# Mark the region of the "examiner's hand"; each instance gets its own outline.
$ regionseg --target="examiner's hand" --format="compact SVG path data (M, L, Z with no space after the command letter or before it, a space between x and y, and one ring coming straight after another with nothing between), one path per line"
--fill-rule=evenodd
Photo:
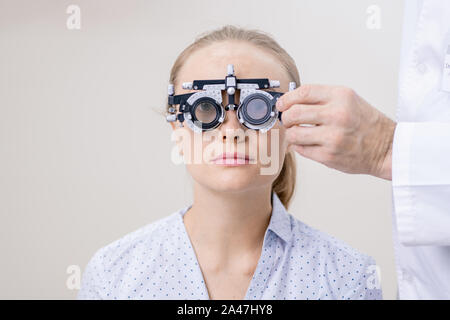
M287 127L286 137L290 147L301 155L343 172L357 174L368 174L388 180L392 180L392 145L396 123L366 102L351 89L344 87L317 85L302 85L295 90L286 93L278 99L277 109L282 112L282 124ZM304 124L308 124L316 126L298 126Z

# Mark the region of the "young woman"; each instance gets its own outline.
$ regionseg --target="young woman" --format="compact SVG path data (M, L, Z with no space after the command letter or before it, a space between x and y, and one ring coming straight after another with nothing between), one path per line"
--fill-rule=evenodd
M289 149L288 132L279 121L268 131L266 140L252 139L237 132L253 130L259 138L261 132L243 127L236 114L236 110L229 109L222 124L211 131L216 138L202 144L202 151L213 143L217 150L224 150L228 147L246 146L240 162L232 155L218 153L205 156L200 162L187 161L186 167L193 179L193 203L166 217L145 226L98 250L88 264L84 273L78 299L379 299L383 296L377 285L374 260L336 239L306 225L287 212L294 190L296 173L294 152ZM228 64L234 64L237 79L260 78L280 80L279 92L287 92L289 82L301 83L294 60L268 35L259 31L226 26L201 36L181 53L175 62L170 75L170 83L174 84L175 94L191 93L197 90L182 89L182 83L208 79L224 79ZM281 164L273 174L260 174L264 166L260 158L249 159L249 149L260 151L265 150L276 157L272 160ZM186 126L180 128L173 122L171 127L193 138L177 142L180 152L185 158L193 155L194 130ZM277 143L273 145L271 137L276 131ZM227 101L227 93L223 92L224 106ZM239 102L239 89L235 98Z

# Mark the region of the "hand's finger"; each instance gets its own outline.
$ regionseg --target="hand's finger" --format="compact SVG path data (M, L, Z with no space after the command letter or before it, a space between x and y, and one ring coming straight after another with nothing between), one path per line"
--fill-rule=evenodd
M286 130L286 139L289 144L302 145L323 145L324 141L323 140L323 135L322 133L324 129L320 126L309 127L299 126L292 126Z
M314 145L308 146L310 145L294 145L290 146L291 149L299 154L304 157L312 160L319 161L321 152L322 152L323 147L322 146Z
M306 105L294 104L288 109L282 113L281 117L282 123L285 127L289 128L294 125L307 124L312 124L319 125L325 123L324 115L323 111L324 107L319 105Z
M324 85L303 85L292 91L288 92L279 98L278 98L276 106L279 111L284 111L294 104L316 104L323 103L329 100L331 95L331 91L332 87Z

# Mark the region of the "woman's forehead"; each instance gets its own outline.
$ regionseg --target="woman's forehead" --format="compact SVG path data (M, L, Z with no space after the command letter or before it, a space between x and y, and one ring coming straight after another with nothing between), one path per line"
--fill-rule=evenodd
M196 80L217 79L224 79L227 74L227 64L234 64L235 77L240 78L268 78L276 80L281 77L285 77L281 63L269 53L253 45L239 42L228 42L226 43L217 43L195 51L188 57L180 71L179 76L180 83Z

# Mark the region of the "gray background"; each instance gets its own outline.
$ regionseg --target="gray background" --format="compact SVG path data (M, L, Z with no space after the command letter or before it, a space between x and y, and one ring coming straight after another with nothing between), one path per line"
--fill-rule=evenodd
M177 55L201 32L227 24L258 28L270 33L296 60L303 83L339 84L352 87L367 100L393 118L397 101L397 80L403 8L402 1L330 0L265 1L211 1L202 0L114 1L110 0L36 1L0 0L0 294L0 298L73 299L77 292L66 287L68 265L78 265L83 269L95 250L146 224L168 215L191 202L191 181L184 167L174 165L169 158L174 143L170 140L170 126L155 111L164 108L169 70ZM289 212L306 223L341 239L363 252L374 257L381 269L382 285L385 299L396 298L396 280L391 231L391 198L390 183L365 176L346 175L297 156L298 166L298 190ZM81 7L81 30L68 30L66 7L75 3ZM381 30L371 30L366 27L367 9L372 3L381 7Z

